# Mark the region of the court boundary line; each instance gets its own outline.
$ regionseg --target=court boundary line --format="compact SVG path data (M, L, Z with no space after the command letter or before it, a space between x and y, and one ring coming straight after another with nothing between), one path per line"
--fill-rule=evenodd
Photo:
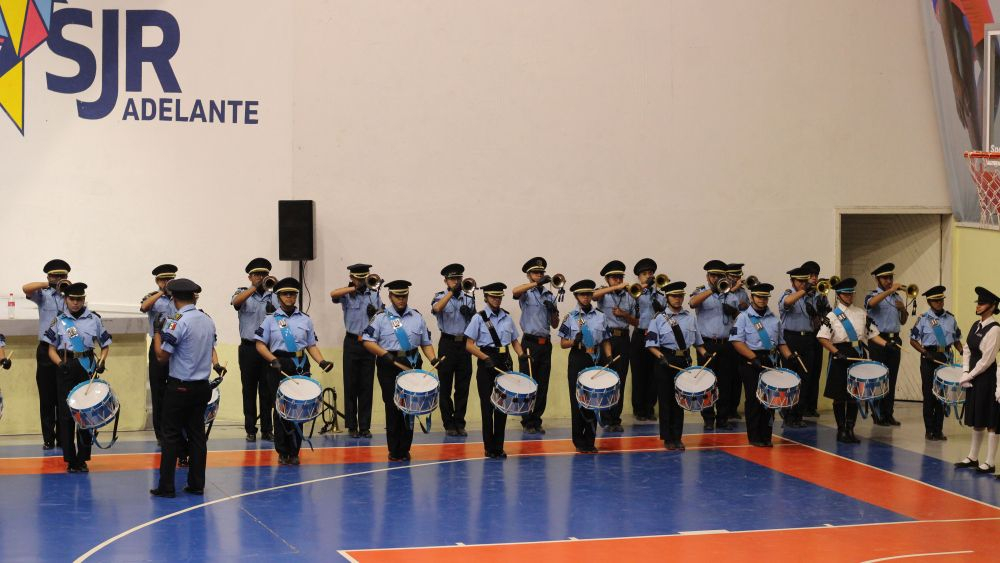
M954 555L975 553L975 551L969 550L963 551L937 552L906 554L866 560L860 563L874 563L902 559L916 558L941 555Z

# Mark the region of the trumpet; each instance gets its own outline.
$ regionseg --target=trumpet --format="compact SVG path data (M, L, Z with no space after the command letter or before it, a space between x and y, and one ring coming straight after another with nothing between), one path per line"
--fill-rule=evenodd
M270 291L274 288L278 281L276 277L272 276L268 276L262 280L262 286L265 291Z
M909 284L904 287L896 291L904 291L907 299L916 299L919 295L919 288L917 284Z
M643 289L642 285L638 283L632 283L627 289L633 298L638 299L642 295Z
M56 284L56 289L58 293L63 293L68 286L72 285L71 281L67 279L60 279Z
M557 290L561 290L564 286L566 282L565 275L556 273L558 274L553 275L551 281L551 285L552 289Z
M670 278L665 274L657 274L654 279L654 284L658 290L663 290L663 288L671 282Z
M730 282L725 277L721 277L712 287L715 292L720 294L724 294L729 292L732 286Z
M759 284L759 278L753 275L749 275L744 281L745 286L751 289L755 286Z
M366 285L369 289L373 290L377 290L381 286L383 282L382 278L377 274L372 273L368 275L365 280Z
M821 294L825 295L836 285L840 283L841 277L835 275L828 278L830 279L824 278L819 279L816 285L816 290Z
M462 290L467 293L470 293L479 288L476 282L473 278L464 278L461 283Z

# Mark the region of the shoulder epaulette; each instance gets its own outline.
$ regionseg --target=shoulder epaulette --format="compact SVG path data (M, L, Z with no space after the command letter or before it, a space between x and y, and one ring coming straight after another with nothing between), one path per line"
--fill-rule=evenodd
M505 309L501 308L501 311L509 315L511 314Z
M92 310L90 310L90 314L91 313L97 317L100 318L102 318L100 314L96 311Z
M204 314L210 318L211 318L209 314L204 310L199 308L198 311Z
M154 291L147 293L143 298L142 300L144 301L150 297L159 292L157 291Z
M179 320L182 318L183 314L179 312L173 316L173 320Z
M246 287L238 287L235 292L235 294L240 294L250 288Z

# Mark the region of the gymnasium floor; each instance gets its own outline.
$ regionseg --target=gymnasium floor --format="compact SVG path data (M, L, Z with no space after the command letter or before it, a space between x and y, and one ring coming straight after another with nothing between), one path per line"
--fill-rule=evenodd
M152 499L146 491L154 485L158 455L149 433L128 433L110 452L97 452L89 475L66 474L59 453L42 456L37 437L0 437L0 561L229 561L238 560L297 561L568 561L763 560L780 562L909 560L958 562L997 560L996 539L1000 533L1000 480L951 467L967 452L968 432L950 419L946 426L949 442L924 442L918 404L902 404L897 410L902 428L874 428L869 421L859 421L859 436L875 436L856 446L836 444L830 412L825 413L818 426L782 431L773 449L750 448L743 433L704 433L698 417L688 416L684 453L664 451L654 425L627 426L625 435L599 437L600 455L576 455L569 440L568 421L551 421L544 439L523 436L516 420L508 421L507 461L483 459L480 437L450 438L438 431L416 437L410 463L387 463L383 435L367 443L338 434L314 438L315 451L303 450L301 467L278 466L269 442L244 443L240 427L215 428L210 441L208 484L204 498L179 492L176 499ZM177 473L182 487L185 469Z

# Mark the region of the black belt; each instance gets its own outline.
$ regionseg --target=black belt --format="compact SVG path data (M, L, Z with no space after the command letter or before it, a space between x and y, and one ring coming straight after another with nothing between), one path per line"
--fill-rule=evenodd
M459 334L461 335L454 335L442 332L441 335L442 339L447 340L451 340L455 342L463 342L466 336Z
M360 341L361 339L360 335L358 334L347 332L345 335L347 339Z
M387 355L392 357L394 359L402 359L409 360L409 355L416 351L416 347L408 352L399 350L393 350L387 351Z
M496 347L491 347L485 346L487 347L480 347L480 350L488 354L508 354L508 346L502 346L498 348Z
M768 356L771 354L772 350L759 350L751 349L751 350L757 357Z
M784 329L784 335L808 336L812 336L814 334L811 330L809 331L800 331Z
M879 336L884 339L894 339L899 336L899 333L895 333L881 332Z
M171 382L179 384L194 385L209 384L209 379L191 380L183 380L173 377L168 376L167 378L168 382Z
M716 338L704 337L703 340L708 342L717 343L715 344L722 343L728 343L729 341L728 339L722 338Z
M241 344L252 345L254 345L255 347L256 342L255 340L243 339L241 339Z
M538 345L545 345L549 343L551 337L545 336L541 336L529 334L524 334L524 340L528 341L537 342Z
M931 352L946 353L950 347L943 347L936 345L931 345L927 346L924 346L924 349Z
M616 337L628 336L629 334L628 328L611 328L610 331L611 336Z
M689 357L689 350L677 350L664 347L660 347L660 352L666 355L670 355L680 357Z
M304 356L304 352L300 350L301 351L294 352L282 351L278 351L272 352L276 357L289 358L296 358Z

